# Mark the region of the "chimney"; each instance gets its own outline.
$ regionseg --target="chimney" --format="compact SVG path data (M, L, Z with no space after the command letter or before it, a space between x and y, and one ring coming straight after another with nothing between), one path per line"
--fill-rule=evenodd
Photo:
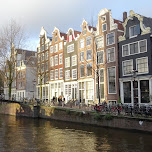
M124 23L127 18L127 12L123 12L123 21Z

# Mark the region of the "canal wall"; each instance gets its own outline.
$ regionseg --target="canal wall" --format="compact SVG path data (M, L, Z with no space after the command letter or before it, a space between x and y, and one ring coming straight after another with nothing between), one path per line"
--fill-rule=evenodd
M0 102L0 114L5 114L17 116L22 116L26 117L39 118L50 119L62 121L66 121L71 122L80 123L105 127L116 128L132 130L144 131L148 132L152 132L152 120L151 118L147 118L139 117L137 118L128 116L113 116L109 114L103 115L99 113L87 111L82 111L79 109L71 109L59 107L55 107L37 106L30 106L25 104L17 103L6 103Z

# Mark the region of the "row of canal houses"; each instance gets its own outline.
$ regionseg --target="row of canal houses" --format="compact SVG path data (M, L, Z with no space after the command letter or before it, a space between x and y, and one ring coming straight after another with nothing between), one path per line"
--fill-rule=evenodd
M38 79L37 84L37 98L49 103L54 97L64 96L66 102L73 100L77 100L86 104L95 102L96 103L105 101L109 103L115 103L121 100L122 103L128 103L133 104L134 102L143 103L150 103L152 92L152 59L151 61L152 53L151 34L152 18L144 17L131 11L128 17L126 12L123 13L123 22L112 18L111 10L103 9L98 13L98 21L96 27L89 26L86 20L82 20L81 32L75 30L71 28L66 33L62 33L59 29L55 27L50 38L46 31L42 26L39 37L40 39L37 49L37 61L38 69L37 75Z

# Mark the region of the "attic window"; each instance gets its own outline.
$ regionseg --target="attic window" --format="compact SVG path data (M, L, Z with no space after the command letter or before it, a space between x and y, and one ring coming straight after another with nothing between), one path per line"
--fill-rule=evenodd
M87 31L86 29L84 30L83 31L83 35L85 35Z
M106 21L106 16L101 16L101 20L102 22Z
M130 27L129 28L129 37L131 38L135 37L140 34L140 25L138 24Z
M55 36L55 42L57 42L57 36Z

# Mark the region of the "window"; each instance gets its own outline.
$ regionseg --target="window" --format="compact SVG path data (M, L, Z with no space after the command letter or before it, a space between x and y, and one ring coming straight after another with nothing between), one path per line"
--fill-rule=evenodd
M111 45L114 44L114 33L111 33L107 34L107 45Z
M55 69L55 79L58 79L58 69Z
M80 65L80 77L84 77L84 65Z
M137 25L130 27L129 28L129 37L131 38L137 36L139 33L140 35L140 25L138 23Z
M107 62L111 62L115 61L115 52L114 48L109 48L111 49L107 49Z
M55 44L54 48L54 52L58 52L58 44Z
M133 69L133 60L126 60L128 61L123 61L122 65L123 75L125 76L126 75L130 75Z
M50 75L50 79L53 80L54 78L54 70L51 70Z
M102 24L102 32L106 31L107 29L107 24Z
M59 64L62 64L63 60L63 54L61 54L63 53L59 54Z
M71 67L70 66L70 57L66 57L68 58L65 58L65 68Z
M123 47L122 45L122 56L126 56L129 55L129 50L128 45L124 45Z
M65 84L65 94L68 96L72 95L71 94L71 84L67 84L66 86Z
M80 62L83 62L84 60L84 51L80 52Z
M143 40L139 42L140 49L140 53L148 51L147 50L147 45L146 47L147 41L145 40Z
M137 60L136 64L137 62L137 69L138 73L148 73L148 59L149 58L145 57L143 58L135 59Z
M87 50L87 58L86 56L87 60L91 60L92 58L91 52L92 54L91 50Z
M77 69L72 69L72 79L77 79Z
M40 65L38 65L38 74L40 71Z
M103 51L98 51L96 54L97 65L98 64L104 63L103 62L103 53L104 55Z
M87 76L91 76L92 74L92 65L93 64L89 63L87 65Z
M146 52L147 50L147 40L146 39L144 40L138 41L130 44L124 45L122 47L122 56L134 55L134 54Z
M86 97L87 99L91 99L92 100L94 95L93 94L93 81L87 81L86 84Z
M110 67L112 68L108 68L108 91L109 95L111 93L116 93L116 83L115 79L116 79L115 71L115 67Z
M49 49L48 48L48 44L45 44L45 50Z
M99 36L101 37L96 38L97 49L105 47L104 46L104 41L103 36Z
M39 53L40 52L40 48L37 48L37 52Z
M50 64L52 68L54 65L53 57L50 58Z
M44 71L44 64L42 64L41 68L43 69L41 69L43 73Z
M86 28L85 30L82 31L84 32L82 32L84 36L87 32Z
M149 95L149 80L141 80L140 83L141 99L141 103L149 103L150 102Z
M53 46L51 46L50 49L50 53L53 53Z
M77 64L77 55L73 55L75 56L72 56L72 66L78 65Z
M44 43L44 36L41 40L42 43Z
M63 68L60 68L59 71L59 77L60 79L63 78Z
M70 70L66 70L65 73L65 80L70 80Z
M124 103L131 103L131 82L129 81L127 82L123 82L123 86L124 98Z
M67 53L74 52L74 44L70 44L72 45L68 45L67 48Z
M59 50L62 50L63 46L62 48L62 42L60 42L59 45Z
M58 55L55 55L55 65L58 65Z
M44 51L44 45L41 45L41 51Z
M44 53L42 53L41 58L42 61L44 61Z
M55 36L55 42L57 42L57 36Z
M49 54L48 50L45 54L45 60L48 60L49 56Z
M48 62L46 62L45 66L45 70L48 71Z
M86 46L92 45L91 44L91 36L87 36L89 37L86 37Z
M135 43L130 44L130 54L134 54L138 53L138 43L137 42Z
M80 39L79 42L79 48L84 48L84 39Z

